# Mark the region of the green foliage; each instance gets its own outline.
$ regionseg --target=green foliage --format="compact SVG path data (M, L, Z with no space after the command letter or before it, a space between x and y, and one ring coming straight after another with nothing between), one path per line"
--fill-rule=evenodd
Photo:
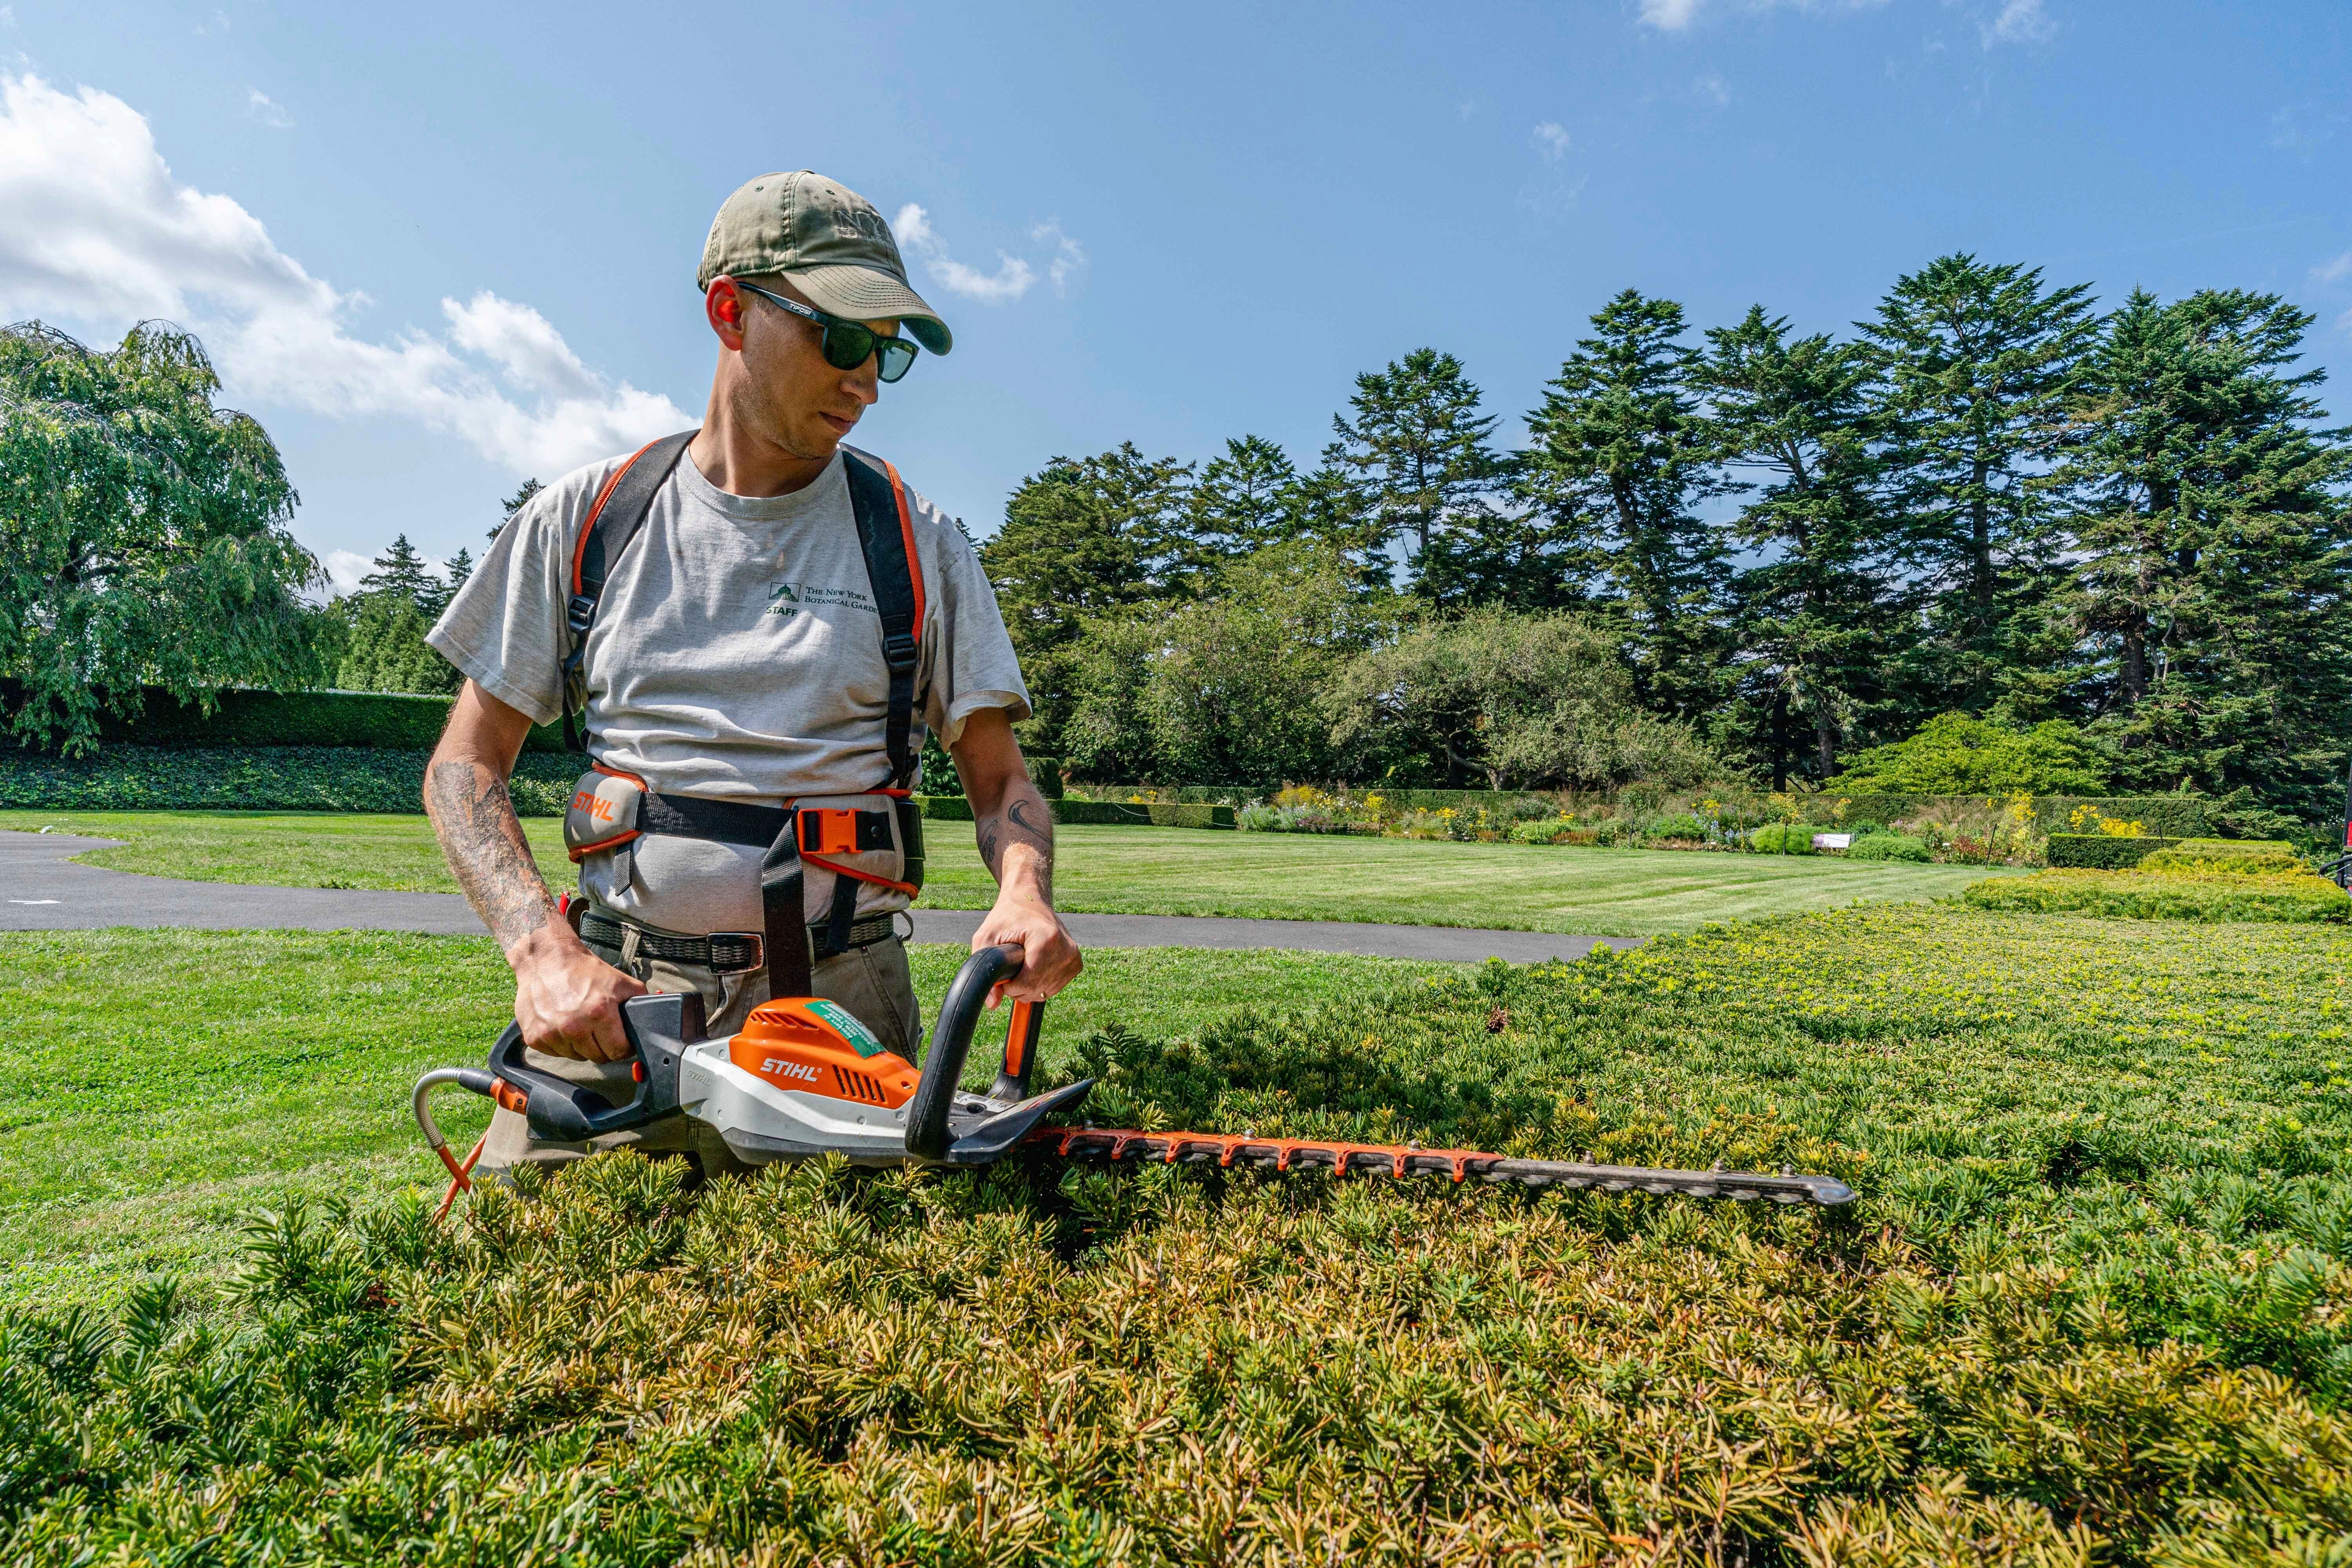
M1845 852L1845 858L1855 860L1929 863L1933 858L1929 846L1922 837L1882 831L1858 837Z
M1592 618L1572 615L1528 616L1491 608L1411 626L1391 645L1364 654L1350 664L1328 695L1333 742L1370 770L1383 756L1417 753L1443 756L1451 773L1481 773L1495 790L1512 784L1590 789L1613 787L1639 778L1666 788L1686 787L1719 775L1721 763L1688 727L1643 712L1608 628Z
M1678 813L1659 818L1647 826L1647 835L1653 838L1697 841L1710 839L1714 836L1709 826L1689 813Z
M1762 853L1803 856L1820 853L1812 841L1814 834L1827 830L1811 825L1773 822L1756 828L1749 834L1749 843L1754 849Z
M2026 730L1957 713L1945 713L1928 721L1908 739L1856 753L1835 783L1842 792L1915 792L1927 795L2095 794L2105 786L2098 754L2073 726L2053 719Z
M1230 828L1235 826L1234 808L1226 805L1182 805L1174 802L1123 803L1055 797L1048 800L1055 823L1065 825L1124 826L1152 826L1195 828ZM972 822L972 807L964 796L919 796L920 812L927 820Z
M79 810L223 810L422 813L424 773L431 750L366 749L352 746L159 749L126 745L73 758L0 752L0 808ZM583 765L575 756L527 751L520 755L509 786L520 816L561 816Z
M1325 719L1308 695L1329 688L1349 658L1390 631L1381 605L1351 586L1337 556L1311 543L1270 547L1227 568L1215 598L1092 618L1066 656L1073 706L1061 742L1076 769L1090 778L1242 778L1271 783L1294 775L1324 776L1339 764Z
M1107 1029L1060 1067L1098 1077L1101 1114L1127 1125L1202 1125L1670 1164L1832 1170L1864 1194L1850 1214L1161 1168L887 1173L814 1164L698 1185L682 1167L613 1155L480 1194L437 1227L413 1199L362 1214L286 1209L254 1226L244 1282L218 1306L151 1286L108 1317L23 1311L0 1329L0 1411L11 1456L0 1542L8 1561L587 1563L1428 1561L1654 1563L1787 1563L2199 1565L2291 1560L2273 1545L2349 1533L2352 1085L2336 1070L2338 931L2248 925L2221 943L2189 926L2001 915L1944 906L1860 910L1706 931L1572 964L1483 970L1303 1005L1246 1009L1166 1038Z
M2352 900L2334 883L2307 872L2175 872L2160 869L2114 871L2067 868L1970 884L1962 894L1969 904L1979 909L2040 912L2073 911L2111 918L2214 921L2306 921L2343 923L2352 915Z
M2033 704L2046 689L2039 679L2068 651L2064 629L2045 624L2062 548L2063 483L2050 469L2067 430L2070 397L2099 330L2087 285L2045 286L2041 270L1955 253L1897 279L1864 331L1885 383L1885 465L1908 550L1935 590L1927 605L1929 638L1917 656L1926 687L1958 695L1960 707L1979 713L2004 697Z
M1496 521L1490 499L1507 479L1509 465L1491 446L1499 417L1480 413L1482 395L1454 355L1422 347L1380 371L1359 374L1348 414L1333 416L1334 440L1322 453L1325 470L1344 487L1371 547L1409 542L1416 580L1433 603L1480 597L1479 585L1462 579L1457 536L1476 540Z
M2054 868L2123 869L2137 867L2147 855L2173 847L2180 840L2155 835L2122 837L2096 834L2051 833L2047 840L2047 863Z
M35 321L0 330L0 677L20 684L9 730L22 740L79 752L95 743L103 716L136 714L145 688L161 687L182 701L205 705L228 685L315 685L320 671L299 593L321 580L317 563L287 529L297 497L268 434L249 416L213 405L219 380L197 340L163 323L142 322L110 353L97 353Z
M2266 875L2304 873L2310 868L2287 843L2204 839L2186 839L2172 847L2150 852L2136 863L2137 869L2199 875Z
M371 595L340 601L336 608L345 616L348 631L334 679L337 686L347 690L454 695L464 682L461 674L425 641L433 620L405 595Z
M1569 584L1599 583L1623 604L1633 629L1631 672L1643 705L1656 712L1694 720L1713 706L1717 596L1730 543L1696 514L1699 504L1726 488L1715 467L1717 438L1699 409L1698 353L1683 341L1688 328L1681 305L1627 289L1591 319L1594 334L1580 341L1527 421L1532 444L1525 460L1522 499L1549 523L1547 544L1559 552Z
M289 746L343 746L394 750L432 748L446 724L450 704L445 697L326 690L282 692L234 689L220 692L209 710L194 702L182 704L160 687L144 689L136 717L126 720L110 716L100 721L99 736L103 744L236 749ZM558 725L534 727L526 736L525 751L559 752L563 749ZM0 707L10 707L17 699L16 689L0 681Z

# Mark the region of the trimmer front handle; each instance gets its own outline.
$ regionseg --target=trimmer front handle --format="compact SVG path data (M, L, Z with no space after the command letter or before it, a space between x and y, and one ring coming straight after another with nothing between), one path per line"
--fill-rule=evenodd
M950 1121L977 1022L995 984L1018 973L1024 960L1019 946L991 946L973 952L953 979L938 1016L916 1092L908 1104L907 1151L915 1159L934 1163L945 1160L951 1142ZM1015 1003L1007 1036L1005 1061L991 1100L1000 1100L1008 1085L1016 1091L1010 1098L1024 1099L1043 1015L1043 1004Z
M615 1107L604 1094L528 1065L520 1027L510 1023L489 1053L490 1093L501 1105L526 1115L534 1139L578 1143L606 1134L640 1128L679 1110L679 1065L686 1048L705 1037L705 1016L701 995L691 992L640 995L623 1003L620 1017L633 1052L632 1068L638 1089L631 1101Z

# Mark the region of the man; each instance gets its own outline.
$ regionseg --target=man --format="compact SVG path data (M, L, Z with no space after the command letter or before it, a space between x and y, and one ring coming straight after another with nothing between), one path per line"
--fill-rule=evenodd
M698 278L719 356L699 432L590 466L541 490L502 531L427 638L467 679L426 773L425 805L453 870L515 972L515 1015L535 1065L625 1102L633 1094L619 1004L646 990L700 992L713 1033L732 1033L774 984L797 981L849 1010L889 1048L913 1060L919 1020L895 913L908 902L909 815L887 786L907 784L925 726L940 733L965 784L982 853L1001 889L972 945L1017 944L1025 964L1003 994L1043 1001L1076 975L1081 958L1052 907L1053 826L1011 730L1031 707L992 591L961 531L877 460L843 453L842 440L921 349L950 351L947 325L911 289L889 228L870 203L804 170L754 179L727 198L711 227ZM580 699L592 760L566 833L582 871L570 922L536 870L505 785L530 726L556 719ZM486 1169L581 1158L589 1146L534 1143L520 1115L501 1109L481 1157ZM599 1142L691 1154L709 1171L740 1168L718 1139L677 1120ZM855 832L833 856L801 855L797 826L821 796ZM625 540L588 520L609 504L643 520ZM892 605L915 636L910 689L904 641L890 644Z

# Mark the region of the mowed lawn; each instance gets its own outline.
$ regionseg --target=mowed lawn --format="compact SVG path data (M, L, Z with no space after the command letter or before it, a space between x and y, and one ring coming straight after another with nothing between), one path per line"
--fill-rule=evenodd
M0 1077L0 1302L111 1298L148 1270L217 1275L234 1252L240 1217L297 1194L371 1199L441 1179L412 1121L408 1095L418 1074L434 1065L479 1065L512 1007L512 978L488 938L370 933L117 931L0 934L0 1037L8 1040L9 1071ZM1238 1007L1276 1015L1454 967L1342 955L1269 952L1210 953L1152 948L1091 953L1084 974L1047 1009L1045 1063L1050 1068L1089 1034L1117 1024L1155 1037L1192 1035ZM926 1020L964 952L924 944L911 950ZM488 1102L449 1089L435 1104L452 1142L468 1143L488 1121ZM977 1086L993 1076L1002 1049L1002 1021L984 1017L966 1076Z
M1058 829L1057 904L1067 912L1208 915L1502 928L1616 936L1651 935L1717 921L1943 896L1990 873L1982 868L1848 861L1835 858L1541 847L1116 826L1065 826ZM428 826L422 816L308 814L0 812L0 829L55 829L127 841L85 858L93 864L151 875L277 885L456 891ZM995 893L966 824L928 823L926 905L946 909L985 909ZM557 820L531 819L524 826L551 885L569 881Z

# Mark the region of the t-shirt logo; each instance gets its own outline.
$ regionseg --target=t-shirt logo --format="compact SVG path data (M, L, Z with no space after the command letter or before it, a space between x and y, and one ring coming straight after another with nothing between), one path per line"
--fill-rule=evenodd
M879 614L869 595L854 590L821 587L817 585L780 583L772 591L768 613L782 618L790 618L803 605L837 605L873 614Z

